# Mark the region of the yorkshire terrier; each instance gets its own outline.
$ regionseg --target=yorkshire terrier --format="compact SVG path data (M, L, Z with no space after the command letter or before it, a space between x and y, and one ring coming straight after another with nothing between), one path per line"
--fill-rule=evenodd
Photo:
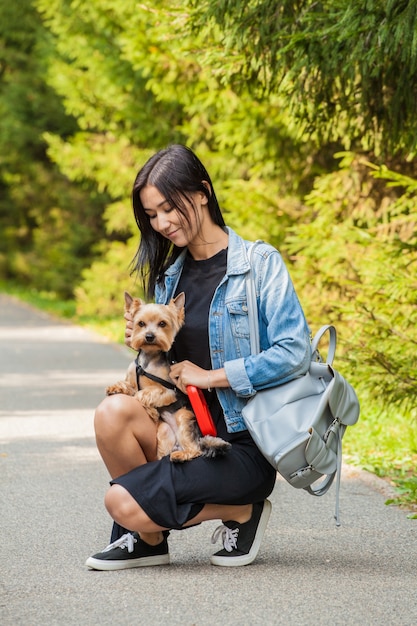
M125 292L125 311L132 315L133 327L130 345L138 354L135 361L130 364L125 380L106 388L106 395L123 394L136 397L150 416L157 424L157 457L161 458L169 454L171 461L182 462L201 456L214 457L225 453L231 445L222 439L208 435L202 436L195 416L190 407L187 396L177 389L169 377L170 365L168 354L176 335L184 323L185 294L181 293L167 305L147 304Z

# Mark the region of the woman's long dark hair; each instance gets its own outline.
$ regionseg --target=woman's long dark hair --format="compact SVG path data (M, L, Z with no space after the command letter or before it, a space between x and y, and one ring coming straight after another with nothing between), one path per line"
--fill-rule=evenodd
M141 201L140 192L147 185L155 186L168 203L178 211L186 223L189 223L189 216L187 207L184 200L193 206L192 198L188 195L197 192L203 192L207 198L210 216L217 225L224 227L225 223L209 176L204 166L194 153L184 145L176 144L162 150L153 155L140 170L135 179L132 195L133 208L136 221L141 234L140 243L136 254L132 262L132 273L137 272L141 277L147 298L153 298L156 284L165 270L178 256L182 249L174 245L165 237L153 229Z

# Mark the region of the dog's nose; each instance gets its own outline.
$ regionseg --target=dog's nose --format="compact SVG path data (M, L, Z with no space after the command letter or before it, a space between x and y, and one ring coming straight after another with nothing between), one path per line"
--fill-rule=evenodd
M146 333L145 338L147 343L153 343L155 339L155 335L152 333Z

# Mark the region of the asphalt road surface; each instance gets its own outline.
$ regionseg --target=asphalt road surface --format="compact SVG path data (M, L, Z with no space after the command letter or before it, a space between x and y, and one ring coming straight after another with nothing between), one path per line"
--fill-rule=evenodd
M324 498L314 498L278 479L271 497L273 512L256 562L244 568L222 568L209 565L209 555L217 549L209 540L218 523L210 522L182 532L174 531L170 537L171 565L114 572L88 571L84 559L108 545L111 522L102 502L109 478L94 445L93 410L103 396L105 386L122 378L132 356L126 348L114 345L78 327L64 324L0 293L0 624L4 626L70 625L153 626L259 625L320 626L376 625L415 626L417 622L417 520L408 520L404 511L385 505L387 490L385 483L360 471L344 466L341 493L341 528L334 527L334 487Z

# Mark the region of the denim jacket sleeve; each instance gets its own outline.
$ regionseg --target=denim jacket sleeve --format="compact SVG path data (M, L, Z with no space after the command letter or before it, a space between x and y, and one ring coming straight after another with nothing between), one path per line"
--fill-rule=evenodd
M287 269L279 252L270 245L261 243L257 245L252 256L252 266L256 289L261 353L253 356L250 351L249 325L248 321L246 293L241 301L240 310L238 298L231 304L232 298L225 300L229 318L226 325L234 335L233 339L235 346L239 343L239 356L231 359L232 351L225 351L225 359L224 366L229 383L238 397L247 398L255 394L257 390L274 386L288 381L306 372L309 366L311 354L309 329ZM237 296L240 290L229 286L229 293ZM239 276L241 287L245 290L245 277Z

